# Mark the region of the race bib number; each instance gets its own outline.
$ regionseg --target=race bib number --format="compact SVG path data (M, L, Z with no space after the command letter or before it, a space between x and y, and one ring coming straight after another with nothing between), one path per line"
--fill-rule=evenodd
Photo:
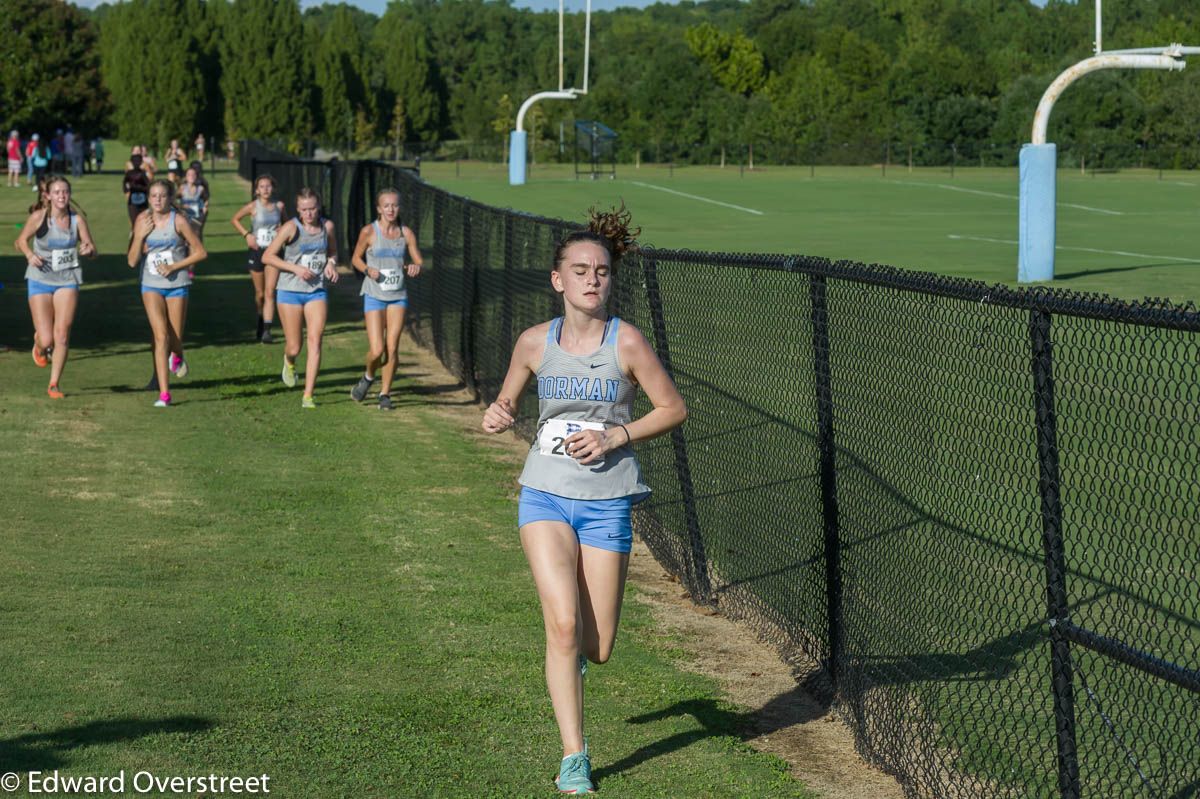
M592 422L562 419L549 419L543 424L539 439L539 449L541 454L556 457L573 458L567 451L566 439L583 430L592 430L603 431L605 428L603 424Z
M179 167L179 162L176 160L170 160L168 163L168 167L170 171L178 171Z
M261 228L257 229L255 235L256 243L260 248L264 248L270 245L276 234L276 228L273 227L269 228Z
M162 267L169 266L174 263L174 259L173 254L169 251L161 251L147 254L147 270L152 273L164 276L164 271Z
M77 248L68 248L66 249L55 249L51 251L51 256L50 263L52 271L64 271L78 267L78 253Z
M404 273L402 269L380 269L381 280L379 282L382 287L389 290L397 290L402 286L404 278Z
M147 201L145 192L131 192L130 199L130 204L135 205L141 205L146 204Z
M327 259L326 253L309 253L301 256L300 265L312 271L316 276L313 280L318 280L322 278Z

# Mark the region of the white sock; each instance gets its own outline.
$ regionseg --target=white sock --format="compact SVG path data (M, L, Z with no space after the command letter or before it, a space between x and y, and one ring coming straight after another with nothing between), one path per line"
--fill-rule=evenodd
M373 383L375 379L375 378L365 373L364 374L364 379L366 379L369 383Z

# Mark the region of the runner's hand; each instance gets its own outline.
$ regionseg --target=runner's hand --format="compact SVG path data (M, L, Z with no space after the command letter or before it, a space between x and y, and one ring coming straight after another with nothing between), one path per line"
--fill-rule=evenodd
M565 442L565 447L568 455L578 460L581 465L591 463L602 458L605 453L616 447L616 442L608 437L605 431L591 430L583 430L568 437Z
M492 433L499 433L511 427L515 422L510 400L506 398L501 398L495 402L491 403L485 411L482 427L485 432Z

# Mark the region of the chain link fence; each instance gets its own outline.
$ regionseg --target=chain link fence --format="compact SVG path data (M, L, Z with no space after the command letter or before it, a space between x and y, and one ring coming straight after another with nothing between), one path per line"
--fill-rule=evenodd
M998 285L801 256L749 256L646 249L617 268L610 309L645 332L688 403L690 417L682 429L636 448L653 495L635 512L635 526L665 569L678 576L694 598L744 620L777 646L809 691L828 702L851 726L859 752L917 797L1194 797L1200 794L1200 319L1196 308ZM429 186L410 173L378 163L337 162L323 166L272 163L282 187L329 177L339 229L358 230L374 208L361 200L372 181L399 184L405 216L432 268L410 295L411 333L485 402L496 397L518 333L561 312L546 280L554 244L573 224L485 206ZM520 434L532 437L537 400L530 394L520 409ZM250 178L256 167L244 154L241 174Z

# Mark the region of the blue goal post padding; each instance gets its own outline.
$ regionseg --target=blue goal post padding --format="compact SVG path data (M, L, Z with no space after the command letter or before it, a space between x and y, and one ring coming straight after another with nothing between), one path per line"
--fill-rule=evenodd
M510 185L523 185L526 181L526 151L527 131L511 131L509 154L509 161Z
M1050 143L1040 145L1024 144L1019 155L1019 244L1018 281L1022 283L1052 280L1054 276L1056 235L1056 144Z

